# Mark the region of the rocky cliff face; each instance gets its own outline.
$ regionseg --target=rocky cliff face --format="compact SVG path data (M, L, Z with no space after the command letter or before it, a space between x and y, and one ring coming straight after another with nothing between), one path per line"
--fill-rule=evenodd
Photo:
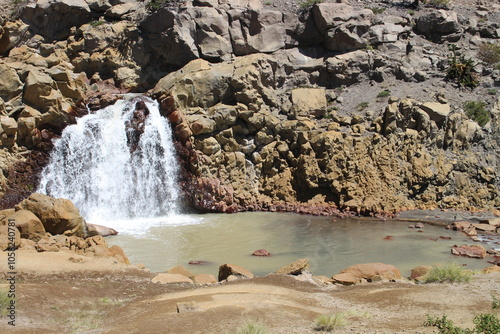
M300 11L281 7L280 1L262 3L254 0L165 2L156 9L155 2L74 0L61 2L39 0L27 4L17 20L7 20L2 24L0 43L0 95L2 162L2 193L23 186L23 182L13 183L12 165L34 161L26 158L32 152L50 150L50 140L86 109L81 107L90 102L91 109L113 100L105 92L146 91L160 100L165 115L173 125L184 168L181 179L187 203L202 210L229 212L258 209L332 213L343 210L371 213L392 212L406 208L450 207L455 208L493 208L499 206L498 148L500 103L498 99L500 80L498 62L500 5L490 2L487 6L458 0L442 10L433 6L410 10L404 6L368 1L352 3L321 2ZM456 43L465 59L475 59L479 86L472 90L444 80L449 63L448 43ZM491 120L481 126L463 110L465 101L482 101ZM492 49L487 60L481 52Z

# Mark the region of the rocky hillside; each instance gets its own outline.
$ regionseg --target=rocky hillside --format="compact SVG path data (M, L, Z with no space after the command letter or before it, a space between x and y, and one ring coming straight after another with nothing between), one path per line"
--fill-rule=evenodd
M321 213L352 211L367 214L387 213L410 208L499 208L500 30L500 5L495 1L435 0L421 1L418 6L409 1L303 1L217 0L167 1L102 0L9 1L0 30L0 114L2 151L0 156L2 204L6 208L32 193L51 146L51 140L80 115L113 101L117 92L146 92L160 100L163 114L172 122L183 170L180 181L187 204L204 211L275 210Z

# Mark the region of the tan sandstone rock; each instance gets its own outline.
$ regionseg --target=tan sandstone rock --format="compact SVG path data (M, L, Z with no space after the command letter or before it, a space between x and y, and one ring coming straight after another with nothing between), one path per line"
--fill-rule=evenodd
M303 259L299 259L290 264L283 267L276 271L275 274L282 275L299 275L309 269L309 260L305 258Z
M10 220L14 220L22 238L29 239L34 241L38 241L47 235L44 227L42 223L38 217L30 211L24 210L19 210L5 219Z
M72 202L66 199L56 199L39 193L35 193L15 206L17 211L23 209L33 212L41 221L44 226L46 231L52 234L58 234L75 235L81 237L87 237L87 229L85 221L77 209Z

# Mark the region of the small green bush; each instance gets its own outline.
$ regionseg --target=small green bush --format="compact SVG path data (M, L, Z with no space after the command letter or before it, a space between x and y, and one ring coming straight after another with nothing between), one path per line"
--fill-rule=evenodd
M467 59L462 55L458 53L456 44L452 44L449 48L451 52L451 55L449 61L449 65L446 71L446 79L449 80L454 81L458 84L467 87L476 88L479 84L479 78L476 72L476 65L472 59Z
M365 110L369 105L369 103L367 102L362 102L358 104L356 108L359 111Z
M435 8L444 9L448 8L451 2L451 0L430 0L427 2L427 6L433 7Z
M306 8L322 2L324 1L322 0L304 0L299 2L299 6L302 8Z
M453 283L466 282L470 282L472 275L472 271L466 270L461 266L455 263L449 263L451 264L436 265L431 268L427 274L422 278L425 283L441 283L448 282Z
M428 315L427 314L427 320L423 324L423 326L428 327L437 327L440 331L437 333L444 334L472 334L471 330L466 329L462 329L458 327L454 326L453 322L446 317L444 314L441 318L437 317L434 318Z
M377 94L377 98L384 98L390 96L391 93L390 90L386 90L382 91Z
M486 105L486 103L481 101L467 101L464 105L464 109L468 118L476 122L481 126L483 126L489 122L490 118L489 112L485 109Z
M487 93L489 94L487 95L497 95L497 90L495 89L489 89Z
M492 309L499 309L500 307L500 301L496 296L492 296L493 301L492 302Z
M483 43L479 45L479 46L477 54L478 58L486 64L489 65L493 65L499 62L500 62L500 44L498 43Z
M500 319L496 315L492 314L480 314L475 317L473 321L475 325L475 333L492 334L496 334L500 333Z
M253 321L247 321L246 324L239 328L233 333L236 334L273 334L273 332L272 332L263 325L261 323Z
M441 318L437 317L434 318L428 315L427 314L427 319L422 325L427 327L430 326L437 327L440 334L500 334L500 320L496 315L492 314L480 314L475 316L473 321L475 325L475 329L464 329L454 326L453 322L444 315Z
M369 8L372 10L373 14L378 15L376 14L381 14L387 9L385 8L377 8L373 7L375 8Z
M330 314L326 314L320 315L315 321L317 331L318 330L325 331L329 332L342 327L346 326L348 323L347 317L346 317L345 313L340 312L338 313Z

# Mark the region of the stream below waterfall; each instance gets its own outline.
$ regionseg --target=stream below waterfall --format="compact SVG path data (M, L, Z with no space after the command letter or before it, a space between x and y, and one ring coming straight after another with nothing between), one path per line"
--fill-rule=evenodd
M143 223L107 222L112 227L121 231L119 235L107 238L109 243L121 246L126 252L133 264L141 263L154 272L164 271L176 265L182 265L194 273L209 273L217 276L218 266L224 263L238 264L257 275L266 275L300 258L309 258L313 274L331 276L351 265L360 263L377 262L392 264L399 268L404 275L408 276L412 268L419 265L454 262L466 265L469 269L482 269L489 265L486 260L473 259L453 256L450 251L452 245L459 244L470 244L471 240L459 232L428 224L422 229L409 228L409 223L400 221L361 220L351 219L334 219L330 217L308 216L289 213L249 212L233 214L210 214L167 217ZM256 250L264 248L271 253L271 257L258 257L250 255ZM210 262L205 265L188 265L193 260ZM385 238L391 236L390 241ZM452 239L443 239L439 236Z
M177 168L169 123L160 114L157 102L141 96L128 95L112 105L83 117L63 131L61 138L55 141L48 166L44 169L38 191L54 197L71 199L88 222L116 228L121 234L108 238L108 244L121 246L133 264L142 263L156 273L177 265L183 265L193 272L217 274L219 264L233 263L244 267L258 275L265 275L299 258L309 258L313 274L331 276L346 267L357 263L380 262L396 265L406 276L413 266L455 261L474 269L481 269L488 265L485 260L452 257L450 253L451 245L471 243L463 234L427 224L424 229L409 229L408 223L392 221L337 219L282 213L255 213L188 215L178 214ZM253 257L251 252L263 248L272 253L271 257ZM207 261L206 265L187 265L190 260Z

